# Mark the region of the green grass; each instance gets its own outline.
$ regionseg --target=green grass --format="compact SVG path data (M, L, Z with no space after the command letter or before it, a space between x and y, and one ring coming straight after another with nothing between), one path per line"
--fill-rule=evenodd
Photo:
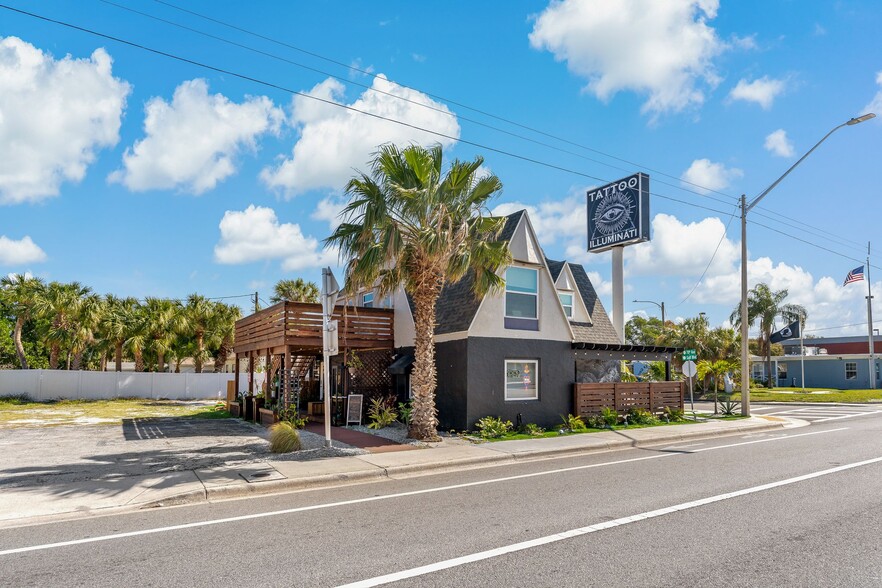
M172 417L183 418L203 418L207 419L228 418L229 414L221 404L202 402L184 402L164 400L132 399L92 400L66 400L43 402L37 402L18 397L0 397L0 427L36 427L81 424L114 425L120 424L124 419Z
M801 388L782 387L769 389L761 388L751 389L750 395L751 401L798 402L829 402L862 403L874 401L882 401L882 390L859 389L851 390L839 390L827 388L807 388L804 394ZM732 399L740 401L740 393L734 393ZM712 396L706 396L706 400L712 400ZM816 392L830 392L821 394Z

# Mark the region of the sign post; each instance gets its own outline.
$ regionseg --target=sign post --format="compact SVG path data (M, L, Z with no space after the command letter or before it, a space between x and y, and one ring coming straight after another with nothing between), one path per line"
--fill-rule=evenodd
M329 360L331 356L339 354L338 343L337 321L330 321L339 292L339 286L330 268L322 268L322 290L321 295L323 322L323 341L322 386L325 408L324 412L325 446L331 448L331 405Z
M628 177L587 192L588 252L600 253L612 249L612 321L620 340L624 342L623 281L623 246L650 240L649 197L649 175L638 173Z
M693 383L692 378L696 375L697 371L696 364L692 360L688 360L683 363L682 371L689 379L689 389L691 409L694 415ZM686 355L684 351L684 358ZM694 350L692 350L694 354Z

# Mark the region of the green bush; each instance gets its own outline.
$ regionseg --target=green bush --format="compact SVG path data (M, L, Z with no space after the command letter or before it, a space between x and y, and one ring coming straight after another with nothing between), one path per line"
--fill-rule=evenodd
M641 425L650 425L659 424L659 419L648 410L636 407L632 407L628 413L628 421L630 424Z
M587 426L581 416L575 416L569 413L566 417L560 416L563 422L564 428L574 432L578 432L587 430Z
M610 407L601 407L601 417L605 426L610 427L617 425L619 421L619 415L616 410Z
M409 426L412 415L413 408L410 401L406 402L400 402L398 405L398 417L401 422Z
M270 448L273 453L288 453L294 451L300 450L302 446L299 434L297 428L287 421L281 421L270 426Z
M663 413L667 418L669 422L682 422L686 420L684 412L682 409L680 409L669 407L665 407Z
M522 434L533 436L541 436L545 433L545 429L541 427L534 423L526 423L521 426L518 431L521 435Z
M502 437L511 430L513 426L510 421L505 421L497 417L487 416L477 421L476 426L480 436L485 439L493 439Z
M734 401L731 399L731 395L723 395L719 401L720 413L725 416L734 416L736 411L740 406L740 401Z
M590 428L597 429L602 429L606 428L606 422L602 416L592 416L587 419L586 426Z
M297 429L303 429L308 422L308 418L301 418L298 409L293 405L279 411L279 417L280 421L289 423Z
M370 422L367 426L371 429L382 429L392 424L399 417L389 400L382 398L373 398L367 414Z

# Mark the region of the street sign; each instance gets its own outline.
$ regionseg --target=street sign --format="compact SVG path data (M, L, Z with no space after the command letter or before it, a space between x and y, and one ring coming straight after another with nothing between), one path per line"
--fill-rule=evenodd
M683 374L690 378L694 377L697 372L697 368L695 362L691 361L684 361L682 369Z
M697 354L695 349L684 349L682 356L683 361L697 360Z

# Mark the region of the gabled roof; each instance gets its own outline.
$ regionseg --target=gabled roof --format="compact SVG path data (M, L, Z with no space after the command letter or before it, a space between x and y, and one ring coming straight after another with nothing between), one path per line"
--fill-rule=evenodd
M617 333L582 265L572 263L568 263L577 287L591 319L591 323L584 323L570 322L576 342L612 344L621 344Z
M481 303L481 299L473 293L474 276L470 273L458 282L446 284L439 297L436 307L436 335L466 331L468 330ZM521 210L507 216L505 224L496 241L510 241L525 211Z

